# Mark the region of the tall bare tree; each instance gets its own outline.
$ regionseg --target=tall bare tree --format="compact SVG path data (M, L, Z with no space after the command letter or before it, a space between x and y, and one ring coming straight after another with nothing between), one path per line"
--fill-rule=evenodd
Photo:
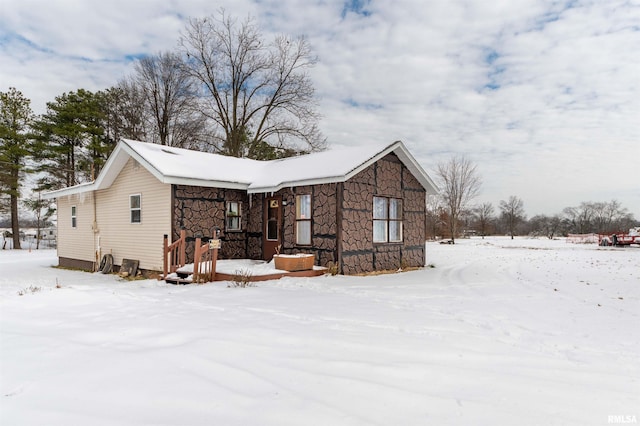
M483 240L489 229L489 225L493 219L494 212L494 208L492 204L488 202L484 202L475 209L478 226L481 235Z
M525 214L523 205L523 201L519 198L515 196L510 196L508 200L500 200L500 210L509 230L510 235L512 240L514 237L516 228L519 222L525 219Z
M430 238L435 239L439 234L443 224L442 220L443 216L443 207L442 198L438 195L428 195L426 198L426 213L425 217L426 223L426 228Z
M438 164L436 174L439 180L439 184L444 202L448 215L447 221L448 229L451 235L451 239L454 244L458 231L458 224L461 214L467 207L473 198L479 194L482 182L477 173L476 167L470 160L463 156L454 156L449 161Z
M578 207L568 207L563 210L563 212L567 219L570 223L572 232L582 234L591 232L595 232L592 226L592 219L594 214L593 209L593 203L587 202L582 202Z
M23 174L26 170L26 162L31 154L31 141L29 133L33 118L30 102L21 92L12 87L6 92L0 92L0 194L9 196L10 202L11 221L13 238L13 247L20 250L18 204Z
M317 126L319 116L316 110L315 91L307 71L317 62L305 37L278 36L267 43L251 17L240 23L222 10L219 14L200 19L190 19L180 41L182 51L186 57L185 63L189 74L197 80L204 92L203 97L206 101L201 111L215 123L215 140L218 151L224 154L239 157L261 158L275 156L284 152L322 149L325 142Z
M104 92L105 134L106 138L110 140L112 144L116 143L122 138L127 138L137 140L146 140L147 130L148 123L144 97L139 88L128 79L124 79L119 82L117 86L108 89Z
M162 52L155 55L142 58L135 65L135 72L128 80L128 86L126 79L122 84L122 88L129 87L136 90L142 96L145 113L148 123L148 129L147 140L164 145L189 148L193 147L199 143L201 135L205 128L205 117L196 109L196 94L195 85L196 81L192 78L178 53L170 52Z

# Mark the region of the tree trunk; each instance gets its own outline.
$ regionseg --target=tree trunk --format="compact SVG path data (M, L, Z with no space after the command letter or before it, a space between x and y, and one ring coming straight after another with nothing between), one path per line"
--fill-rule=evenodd
M10 196L11 208L11 220L12 224L13 244L13 249L21 249L20 240L19 230L18 211L18 202L17 189L15 194L13 190Z

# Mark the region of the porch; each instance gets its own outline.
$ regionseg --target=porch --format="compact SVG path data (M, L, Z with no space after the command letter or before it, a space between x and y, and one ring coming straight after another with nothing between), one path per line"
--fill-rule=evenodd
M279 279L286 276L301 277L311 277L323 275L327 272L327 268L310 264L302 270L286 270L276 268L274 260L269 262L261 260L243 259L230 259L218 260L218 253L220 245L219 240L211 240L203 244L201 239L197 238L195 244L194 263L186 264L186 233L182 231L178 240L169 244L167 235L164 236L164 257L163 274L160 279L172 284L180 284L203 283L217 281L233 281L242 280L252 282Z
M232 281L240 279L245 279L251 282L254 282L279 279L286 276L299 277L311 277L324 275L327 271L327 268L315 266L312 269L300 271L288 271L276 269L273 262L269 262L249 259L234 259L232 260L217 260L215 270L215 274L212 281ZM167 275L164 279L167 283L176 284L190 284L196 282L202 283L206 282L197 278L199 274L194 275L194 263L179 268L174 272ZM201 272L210 267L207 263L201 267Z

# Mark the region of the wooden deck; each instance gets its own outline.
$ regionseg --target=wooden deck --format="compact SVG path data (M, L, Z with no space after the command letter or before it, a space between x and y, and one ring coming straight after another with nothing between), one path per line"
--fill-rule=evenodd
M239 279L249 282L273 280L288 276L299 277L311 277L323 275L327 272L327 268L316 266L311 262L303 264L304 270L297 270L292 267L286 267L284 263L280 264L278 269L268 266L267 262L246 259L228 260L218 261L218 252L221 243L219 239L209 238L204 243L199 236L195 241L194 264L185 264L186 254L186 230L181 230L179 239L170 244L168 235L164 235L163 248L164 258L163 273L158 279L173 284L180 284L203 283L217 281L235 281ZM225 268L220 265L224 262L248 262L245 264L235 265L234 269ZM211 234L217 237L217 230ZM278 264L278 259L274 259L274 264ZM235 269L236 273L229 273ZM294 259L298 257L288 256ZM301 266L296 263L297 267Z
M289 272L276 273L276 274L250 276L248 281L255 282L261 281L274 280L279 279L285 277L312 277L319 276L323 275L327 273L327 268L317 267L317 265L314 269L308 270ZM215 281L234 281L234 274L216 273Z
M255 274L248 273L246 279L250 282L255 282L271 280L276 280L285 277L312 277L321 276L327 273L327 268L316 266L313 268L308 270L288 272L289 271L282 271L277 273L267 274ZM159 278L171 284L181 284L181 285L194 283L191 272L184 272L177 270L176 272L168 274L166 277ZM214 281L234 281L237 275L228 273L215 272Z

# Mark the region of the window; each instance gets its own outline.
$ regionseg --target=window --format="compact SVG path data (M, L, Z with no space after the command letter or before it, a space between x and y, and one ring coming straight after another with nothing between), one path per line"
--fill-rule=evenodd
M226 231L241 231L241 206L240 202L234 201L228 201L226 204Z
M141 197L140 193L135 195L130 195L130 223L134 224L135 223L141 223Z
M401 199L381 197L374 197L373 204L373 243L398 242L402 242L402 206Z
M296 244L301 245L311 245L311 195L296 195Z
M76 228L77 226L77 211L76 206L71 206L71 224L72 228Z

